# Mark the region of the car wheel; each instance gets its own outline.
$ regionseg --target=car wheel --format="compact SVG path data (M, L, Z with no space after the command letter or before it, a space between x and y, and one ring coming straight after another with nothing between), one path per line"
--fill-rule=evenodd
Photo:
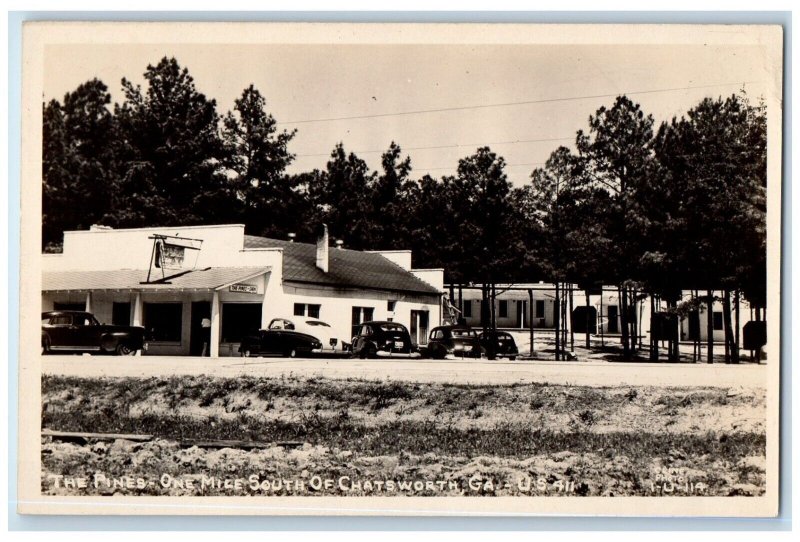
M123 343L119 343L117 346L115 351L116 355L127 356L135 354L135 350L131 349L127 344Z
M241 357L251 357L251 353L249 349L244 349L246 350L241 351Z
M518 358L515 356L510 356L509 359L510 361L514 361Z
M50 348L50 343L49 338L45 337L45 338L42 344L42 355L46 355L49 354Z
M285 357L294 358L298 357L297 356L297 350L293 348L294 349L289 350L285 353Z

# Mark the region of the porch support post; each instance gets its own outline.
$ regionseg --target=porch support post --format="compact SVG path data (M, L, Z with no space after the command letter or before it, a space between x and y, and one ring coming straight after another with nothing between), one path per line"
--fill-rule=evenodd
M136 292L135 295L132 310L133 312L131 325L136 326L142 326L143 305L141 292Z
M215 290L213 294L211 309L211 334L210 357L215 358L219 357L220 329L220 311L219 292Z
M263 294L261 316L261 329L267 329L269 314L267 304L269 297L267 294L270 277L272 273L265 273L264 275Z
M142 326L142 320L143 308L142 297L141 292L136 292L134 298L131 309L132 313L131 318L131 326ZM142 351L138 350L135 355L138 356L142 355Z

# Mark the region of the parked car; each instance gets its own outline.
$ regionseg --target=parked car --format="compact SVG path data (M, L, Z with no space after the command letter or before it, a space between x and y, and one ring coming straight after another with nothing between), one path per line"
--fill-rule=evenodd
M102 324L88 311L50 311L42 313L41 345L43 354L62 352L77 353L89 352L94 353L122 355L132 355L141 350L146 350L145 329L139 326L119 326Z
M479 341L477 333L471 328L465 325L449 325L434 328L430 333L428 344L425 350L427 357L437 359L480 358L484 353Z
M256 333L244 337L240 343L239 352L244 357L267 355L278 355L292 358L303 355L307 355L322 348L322 342L314 336L296 330L293 323L285 319L278 318L272 320L267 329L260 330Z
M478 337L481 345L485 352L489 355L493 352L495 358L507 358L512 361L516 359L519 354L517 346L512 335L506 332L498 331L494 332L489 331L480 333Z
M330 354L341 355L350 353L352 346L350 338L337 337L333 328L327 323L319 319L307 317L295 317L292 319L281 319L289 328L312 336L316 338L322 343L322 347L313 351L314 354Z
M412 343L410 335L406 327L400 323L385 321L369 321L359 325L358 333L353 339L353 356L359 357L363 359L381 357L416 358L420 357L420 353Z

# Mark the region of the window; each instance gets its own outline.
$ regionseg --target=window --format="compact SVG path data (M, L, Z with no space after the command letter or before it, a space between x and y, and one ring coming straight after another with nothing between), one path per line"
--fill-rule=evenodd
M114 302L112 308L112 324L126 326L130 324L130 320L131 304L128 302Z
M374 308L370 307L352 307L352 324L355 325L365 322L373 320Z
M536 300L535 303L535 317L538 318L544 318L545 316L545 301L543 300Z
M444 334L442 330L438 329L435 329L431 334L431 340L439 340L444 338Z
M67 315L61 315L57 316L54 316L50 322L51 325L63 326L67 326L72 324L72 320L71 316Z
M497 315L501 318L507 318L508 316L508 301L506 300L502 300L500 301L499 302L499 315Z
M144 326L148 331L154 342L181 342L182 330L182 303L143 303L143 318Z
M463 306L463 317L467 318L471 318L472 316L472 301L470 300L465 300Z
M723 313L721 312L714 312L713 315L713 329L716 330L723 330Z
M100 324L92 315L88 314L83 314L81 315L74 315L73 324L77 326L95 326Z
M310 304L294 303L294 316L307 316L313 318L319 318L320 314L321 305L317 304Z
M226 343L232 343L241 342L244 336L257 333L261 325L261 313L262 305L259 303L222 303L222 310L221 335L221 342Z
M396 300L388 300L387 303L387 311L390 312L390 313L395 311L396 305Z

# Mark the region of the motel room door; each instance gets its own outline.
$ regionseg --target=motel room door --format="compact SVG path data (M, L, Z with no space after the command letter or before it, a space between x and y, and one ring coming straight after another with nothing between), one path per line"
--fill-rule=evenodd
M429 326L429 311L413 310L411 311L410 328L410 332L412 344L417 345L427 345Z

